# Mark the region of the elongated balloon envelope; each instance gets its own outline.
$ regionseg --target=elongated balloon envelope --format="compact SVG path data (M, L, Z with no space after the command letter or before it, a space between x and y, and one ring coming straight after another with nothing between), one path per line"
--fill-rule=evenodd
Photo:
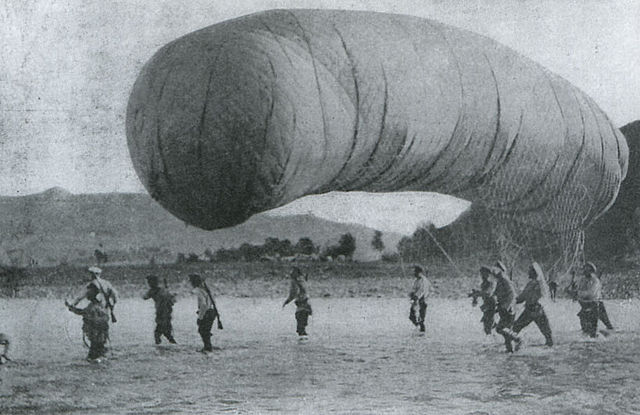
M209 230L240 224L252 215L285 204L303 196L337 190L379 192L408 191L436 191L469 200L482 210L496 237L528 249L551 239L563 256L578 249L584 228L611 205L626 174L628 151L624 138L588 95L542 67L491 39L429 20L407 16L366 12L314 10L271 10L219 23L179 38L160 49L143 68L131 92L127 114L128 145L135 169L150 194L171 213L191 224Z

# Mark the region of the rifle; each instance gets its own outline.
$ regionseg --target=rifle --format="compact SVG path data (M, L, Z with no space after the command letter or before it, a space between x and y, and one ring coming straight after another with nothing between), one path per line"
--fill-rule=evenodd
M207 293L212 303L217 319L217 325L218 329L222 330L224 328L223 327L217 307L210 291L204 280L202 281L203 287Z
M107 309L108 308L109 309L112 323L117 323L117 320L114 311L114 304L111 304L110 298L104 290L103 286L98 277L96 277L95 280L100 291L105 299Z

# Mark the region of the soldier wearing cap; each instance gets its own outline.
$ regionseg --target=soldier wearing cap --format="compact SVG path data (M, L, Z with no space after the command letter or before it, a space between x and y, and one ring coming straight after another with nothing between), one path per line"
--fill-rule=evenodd
M410 314L409 318L414 325L419 327L421 332L425 332L425 319L427 307L427 303L426 300L430 293L430 284L426 277L427 275L427 270L423 267L419 265L414 265L414 272L415 280L410 294L411 302Z
M162 336L165 336L169 343L175 344L176 342L172 333L172 314L173 306L175 303L175 295L171 293L165 288L159 287L158 277L154 275L148 275L146 278L149 288L143 297L144 300L153 299L155 304L156 316L156 327L154 333L155 343L160 345Z
M499 320L496 326L496 332L504 337L506 350L509 353L513 352L512 342L518 337L511 330L515 320L515 307L516 291L513 283L506 275L506 267L499 261L497 262L502 266L496 266L493 270L496 280L496 284L494 292L496 300L496 306L499 317Z
M596 274L596 268L593 263L587 262L584 267L584 274L577 285L576 291L577 299L582 309L578 314L580 321L581 330L591 337L597 337L597 325L600 318L600 304L602 303L601 292L602 288L601 283ZM608 321L608 317L605 319Z
M514 323L512 331L508 332L516 343L516 350L520 346L521 340L518 336L519 332L532 322L534 322L544 336L546 346L553 346L552 334L548 319L543 307L539 302L541 298L548 295L548 288L544 279L544 275L540 266L537 262L533 262L528 271L529 281L522 292L516 299L516 303L525 303L525 309Z
M87 269L89 276L88 280L83 292L70 303L70 305L75 306L84 299L89 299L90 292L89 290L92 285L98 290L97 301L107 308L111 310L112 322L116 322L115 316L112 312L117 301L117 292L109 281L101 278L102 270L98 267L91 267Z

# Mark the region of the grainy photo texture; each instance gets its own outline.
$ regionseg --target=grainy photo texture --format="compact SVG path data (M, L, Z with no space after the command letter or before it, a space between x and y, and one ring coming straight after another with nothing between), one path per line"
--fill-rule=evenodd
M0 413L126 413L565 414L639 413L640 291L640 173L635 172L640 136L640 5L633 1L331 1L192 1L6 0L0 10Z

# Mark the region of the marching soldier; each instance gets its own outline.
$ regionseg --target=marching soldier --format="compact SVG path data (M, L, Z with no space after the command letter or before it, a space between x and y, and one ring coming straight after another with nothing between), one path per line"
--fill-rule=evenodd
M112 323L116 323L116 318L114 312L114 308L117 301L117 292L113 287L109 281L101 278L102 270L98 267L88 267L89 278L82 294L73 300L70 305L75 307L78 303L84 299L89 299L90 287L93 286L99 291L96 297L98 301L110 311Z
M306 327L308 324L308 317L312 315L312 309L309 303L305 287L302 280L302 273L298 267L293 267L290 276L291 280L289 294L282 307L284 308L288 303L295 300L296 309L295 316L297 324L296 332L300 336L307 336Z
M415 278L412 290L410 293L410 297L412 302L410 310L410 319L415 326L419 326L420 333L425 331L425 321L427 306L428 306L426 300L430 293L430 284L426 277L427 275L427 270L419 265L414 265L414 274Z
M211 329L216 317L218 320L218 329L223 329L219 314L212 295L205 281L197 274L190 274L189 279L192 286L197 297L198 302L197 321L198 331L201 337L204 346L201 352L206 353L212 352L213 348L211 342Z
M496 278L496 284L494 292L496 300L496 308L499 316L499 320L496 326L496 332L504 337L506 350L509 354L513 352L512 341L519 341L517 335L511 330L513 326L515 318L515 305L516 293L515 288L511 279L507 277L505 267L496 266L493 271Z
M548 295L548 290L541 267L537 262L533 262L529 269L529 281L522 292L516 299L516 303L525 303L525 308L513 325L513 339L516 343L516 349L520 348L521 340L518 336L520 331L532 322L534 322L544 336L546 346L553 346L552 334L548 319L543 307L539 302L544 296Z
M587 262L584 267L584 274L577 286L577 299L582 309L578 314L580 321L581 330L591 337L597 337L597 327L599 318L599 312L601 300L601 285L600 281L595 274L596 269L594 264Z
M608 316L604 303L601 298L598 304L598 313L599 319L605 326L609 330L615 330ZM596 266L592 263L586 263L591 265L593 269L594 276L600 280L602 287L602 281L600 277L597 273Z
M170 343L175 344L176 342L172 333L172 314L173 306L175 303L175 295L171 293L165 288L160 287L158 281L158 277L154 275L150 275L145 278L150 288L143 297L144 300L153 299L155 304L156 316L156 327L154 332L155 344L161 344L161 338L163 334Z

